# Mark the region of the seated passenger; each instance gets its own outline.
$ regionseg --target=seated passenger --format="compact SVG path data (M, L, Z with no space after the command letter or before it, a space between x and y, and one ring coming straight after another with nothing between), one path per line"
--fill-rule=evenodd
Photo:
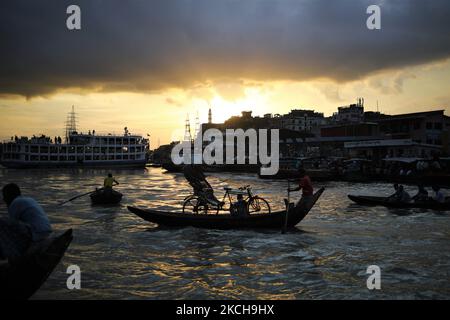
M238 194L237 196L237 200L232 206L230 209L231 216L232 215L238 217L243 217L248 215L247 202L243 199L243 195L242 194Z
M418 187L418 192L413 198L414 201L417 202L423 202L428 200L429 199L428 195L428 191L426 190L422 184L421 183Z
M433 186L432 188L435 193L433 197L433 200L439 203L445 203L446 201L446 199L444 195L440 189L440 187L438 186Z

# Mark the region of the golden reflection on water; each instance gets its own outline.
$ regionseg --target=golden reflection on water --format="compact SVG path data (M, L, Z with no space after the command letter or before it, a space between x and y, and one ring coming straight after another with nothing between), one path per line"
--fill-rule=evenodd
M26 194L35 197L47 211L56 231L74 227L74 240L62 262L37 294L35 299L95 299L299 299L326 298L450 298L449 272L450 268L450 232L449 215L418 211L405 218L383 208L368 208L352 205L346 197L348 193L383 195L391 193L391 186L386 184L317 183L316 188L325 185L327 189L320 200L296 231L281 235L279 230L267 231L179 229L165 229L144 221L126 210L127 205L157 208L170 211L180 210L183 198L191 193L191 187L180 174L164 173L156 167L145 170L112 170L121 184L117 189L125 194L122 204L115 207L91 207L88 198L82 198L61 207L57 203L101 185L107 170L10 170L0 169L0 181L16 181ZM281 181L260 180L254 175L222 174L210 176L209 180L220 199L225 186L237 187L248 184L252 185L255 192L270 201L273 210L283 210L283 200L286 196L287 182ZM365 269L373 263L385 267L383 291L374 293L367 290ZM65 268L71 264L78 264L82 271L82 290L70 291L65 288L66 277Z

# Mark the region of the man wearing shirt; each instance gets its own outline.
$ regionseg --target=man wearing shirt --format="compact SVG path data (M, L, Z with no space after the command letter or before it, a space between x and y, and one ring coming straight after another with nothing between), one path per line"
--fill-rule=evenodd
M307 174L306 176L306 171L302 168L300 168L298 172L299 172L299 176L300 180L299 181L299 185L297 188L288 190L290 191L290 192L302 190L302 200L309 200L313 195L313 187L309 176Z
M22 196L20 189L15 183L5 185L2 191L4 200L8 208L9 217L0 218L0 260L5 259L16 258L25 253L28 248L34 243L44 240L51 234L52 230L50 223L46 214L40 205L32 198Z

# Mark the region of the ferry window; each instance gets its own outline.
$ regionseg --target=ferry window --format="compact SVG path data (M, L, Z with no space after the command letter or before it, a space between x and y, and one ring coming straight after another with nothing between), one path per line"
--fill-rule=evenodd
M117 138L116 140L116 144L120 145L123 144L123 140L121 138Z
M103 138L102 140L102 144L107 144L107 138Z
M99 153L100 152L100 148L98 147L94 147L94 153Z
M115 149L114 147L109 147L108 149L108 153L114 153Z
M114 138L109 138L108 141L109 144L114 144L115 143L114 139L115 140Z
M29 156L27 155L25 155L25 160L28 161L29 160Z
M85 157L86 162L87 161L88 161L92 160L92 156L88 155Z
M91 153L92 151L92 147L86 147L85 150L86 153Z
M30 157L31 161L38 161L39 159L40 158L36 155L33 155Z
M54 155L50 156L50 161L57 161L58 157L56 156L52 156Z
M135 155L131 154L133 155L130 155L130 159L134 160L135 159Z
M123 159L126 160L128 160L128 155L123 155Z
M431 128L432 130L432 126L433 124L429 122L427 122L426 125L426 129L430 130Z
M96 155L94 156L94 160L100 160L100 156Z
M75 147L69 147L69 153L75 153Z
M118 160L122 160L122 155L120 154L118 155L116 155L116 159Z
M75 156L69 156L68 159L70 161L75 161Z
M40 156L40 161L48 161L48 156Z
M82 147L77 147L77 153L83 153L84 152L84 148Z
M414 130L419 130L421 128L421 124L420 121L418 121L414 122L414 126L413 124Z
M101 158L101 160L106 160L106 155L102 155Z
M116 147L115 149L115 153L121 153L122 152L122 148L120 147Z
M42 153L48 153L49 149L47 146L41 146L40 151Z
M130 144L136 144L136 139L135 138L131 138L130 140Z
M114 155L109 155L108 158L108 160L114 160Z
M434 128L437 130L442 130L442 123L438 122L439 123L435 123Z
M65 156L60 156L59 159L59 161L67 161L67 157Z
M124 152L128 152L128 147L122 147L122 151Z
M50 153L58 153L58 147L50 147Z
M38 153L39 151L38 150L38 146L31 146L31 153Z
M106 147L102 147L101 149L101 153L105 154L107 152L107 148Z
M25 146L25 152L29 152L29 146Z
M123 144L128 145L129 143L129 139L125 138L124 140L123 138Z
M67 153L67 147L60 147L60 153Z
M131 147L130 150L131 153L135 153L135 149L136 151L135 147Z

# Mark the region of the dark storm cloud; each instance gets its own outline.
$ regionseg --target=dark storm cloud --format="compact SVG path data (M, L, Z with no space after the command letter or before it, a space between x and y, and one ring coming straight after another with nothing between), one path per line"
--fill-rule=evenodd
M108 91L151 91L174 87L188 87L207 81L225 81L242 79L263 80L330 78L339 81L355 80L374 72L423 63L446 58L450 55L450 2L446 0L421 1L403 0L344 0L340 1L318 0L305 1L271 0L221 0L103 1L99 0L81 1L14 0L0 3L0 94L18 94L29 96L49 94L59 89L71 88L92 89ZM82 11L82 31L70 31L65 28L66 9L69 4L78 4ZM382 8L382 31L371 31L366 28L367 5L379 3Z

